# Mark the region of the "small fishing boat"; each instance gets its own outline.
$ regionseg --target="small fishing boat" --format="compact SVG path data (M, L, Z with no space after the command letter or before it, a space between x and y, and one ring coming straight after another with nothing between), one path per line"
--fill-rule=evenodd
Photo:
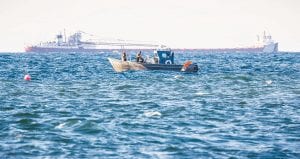
M152 58L146 58L146 59L138 62L134 61L121 60L113 58L108 58L109 61L116 72L121 72L131 70L168 70L172 71L191 72L197 72L198 70L198 66L197 64L192 62L193 61L187 61L183 64L174 64L174 53L170 50L155 50L154 53L154 57Z

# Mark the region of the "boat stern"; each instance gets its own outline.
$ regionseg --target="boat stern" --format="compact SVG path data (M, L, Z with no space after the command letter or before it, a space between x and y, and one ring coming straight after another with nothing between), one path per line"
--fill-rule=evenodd
M198 72L199 69L197 63L192 63L192 61L186 61L183 65L181 69L181 72Z

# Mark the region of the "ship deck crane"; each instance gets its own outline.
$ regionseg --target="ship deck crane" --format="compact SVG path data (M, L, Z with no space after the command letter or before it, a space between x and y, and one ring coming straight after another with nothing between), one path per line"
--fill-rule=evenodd
M117 46L124 47L129 46L146 47L160 48L164 48L167 46L160 44L147 43L139 42L129 42L125 40L117 39L112 42L108 42L103 40L94 40L84 41L80 41L80 44L95 45L102 45ZM95 35L91 34L81 31L76 32L78 33L85 34L92 37L98 37Z
M103 45L118 46L123 46L121 47L128 46L134 46L149 47L159 47L163 48L167 46L163 45L155 44L149 44L137 43L121 42L81 42L81 44L96 45Z

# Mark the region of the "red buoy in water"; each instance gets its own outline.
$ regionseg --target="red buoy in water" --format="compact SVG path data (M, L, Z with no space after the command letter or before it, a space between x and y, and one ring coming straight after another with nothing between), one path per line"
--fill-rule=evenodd
M24 80L29 81L31 80L31 78L29 74L27 74L24 76Z

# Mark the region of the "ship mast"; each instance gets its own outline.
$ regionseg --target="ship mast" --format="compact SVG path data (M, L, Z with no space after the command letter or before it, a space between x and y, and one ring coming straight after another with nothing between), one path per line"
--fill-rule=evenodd
M64 40L66 44L66 30L64 28Z

